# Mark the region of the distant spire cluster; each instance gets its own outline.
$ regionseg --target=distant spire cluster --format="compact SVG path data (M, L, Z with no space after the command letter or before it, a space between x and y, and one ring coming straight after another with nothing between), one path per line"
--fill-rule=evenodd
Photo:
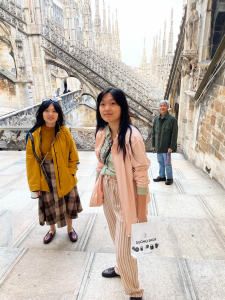
M153 45L151 57L150 64L147 64L146 50L144 41L144 47L142 59L141 64L141 72L142 76L146 77L148 80L156 83L165 91L169 75L173 60L173 7L171 10L170 28L168 44L168 50L166 55L166 20L164 23L164 30L162 44L161 46L161 28L158 34L153 38Z
M106 12L105 1L103 0L103 12L103 20L101 20L99 8L99 1L102 1L102 0L92 0L95 1L95 15L94 20L92 20L91 0L68 0L69 1L64 1L64 5L63 12L65 8L67 12L70 10L74 10L72 14L75 19L74 21L68 20L68 33L74 27L73 33L68 36L70 40L75 43L80 43L87 47L92 48L98 51L103 51L107 55L109 55L121 60L120 41L117 14L116 10L116 18L114 24L114 15L111 22L111 19L110 7L108 7L108 20L106 20Z
M53 2L53 15L57 15L64 16L56 20L59 20L64 29L65 34L67 39L73 44L82 44L85 46L98 51L103 51L107 55L113 56L117 59L121 60L120 40L117 15L117 11L115 12L116 16L114 23L114 16L112 16L112 21L111 18L110 7L108 7L108 13L106 17L106 9L104 0L49 0ZM103 19L102 21L100 15L99 2L101 1L103 1ZM94 18L92 18L91 1L95 1L95 14Z

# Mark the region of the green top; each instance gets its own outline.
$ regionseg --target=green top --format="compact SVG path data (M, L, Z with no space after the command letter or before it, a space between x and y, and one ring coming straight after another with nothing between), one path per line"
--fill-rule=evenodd
M152 147L156 149L156 153L167 153L169 148L174 152L176 152L177 148L177 141L178 129L177 122L176 118L167 112L167 114L163 117L162 118L161 114L156 116L154 120L152 134Z
M112 157L112 154L111 151L106 160L106 162L100 173L102 175L108 175L114 177L116 177L116 175ZM103 157L108 145L111 138L111 134L110 130L109 125L107 125L105 134L106 134L105 140L101 149L100 154L100 158L104 163L104 161ZM146 188L137 187L137 194L140 195L147 195L148 193L148 189ZM97 173L96 178L100 177L99 176L99 173Z

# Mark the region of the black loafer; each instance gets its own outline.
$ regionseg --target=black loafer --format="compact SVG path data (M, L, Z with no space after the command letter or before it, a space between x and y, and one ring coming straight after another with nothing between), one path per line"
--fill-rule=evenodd
M105 277L110 278L118 276L121 276L119 275L115 272L115 268L113 267L114 268L109 268L102 272L102 276Z
M158 176L158 177L152 180L155 182L166 181L166 177L162 178Z
M130 300L142 300L144 298L140 297L130 297Z

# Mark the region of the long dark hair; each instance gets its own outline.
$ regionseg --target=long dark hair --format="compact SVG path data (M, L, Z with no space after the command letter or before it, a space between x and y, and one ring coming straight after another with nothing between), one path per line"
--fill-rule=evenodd
M128 129L130 129L130 136L129 141L132 151L131 139L132 129L131 125L132 125L130 116L129 109L126 97L123 91L117 88L111 88L109 87L104 90L98 95L97 99L96 120L97 118L96 135L98 131L98 130L106 127L108 123L102 119L99 108L102 100L104 96L108 93L110 93L116 102L121 108L121 115L119 128L118 139L118 149L117 147L118 153L121 149L123 152L123 158L125 162L126 152L126 144L125 140L126 134Z
M48 101L43 101L38 110L37 109L36 118L36 122L33 128L35 130L39 127L45 124L45 123L43 116L43 112L51 105L49 104L53 104L53 105L55 109L58 114L58 119L57 121L60 126L63 126L65 122L64 115L61 106L58 102L54 101L53 102L50 98Z

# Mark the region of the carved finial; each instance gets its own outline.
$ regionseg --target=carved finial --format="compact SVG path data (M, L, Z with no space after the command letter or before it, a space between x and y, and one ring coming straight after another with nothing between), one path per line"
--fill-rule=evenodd
M168 53L168 55L172 55L173 51L173 7L171 10L171 23L169 37Z
M162 57L165 57L166 53L166 20L164 23L164 35L163 40L162 53Z

